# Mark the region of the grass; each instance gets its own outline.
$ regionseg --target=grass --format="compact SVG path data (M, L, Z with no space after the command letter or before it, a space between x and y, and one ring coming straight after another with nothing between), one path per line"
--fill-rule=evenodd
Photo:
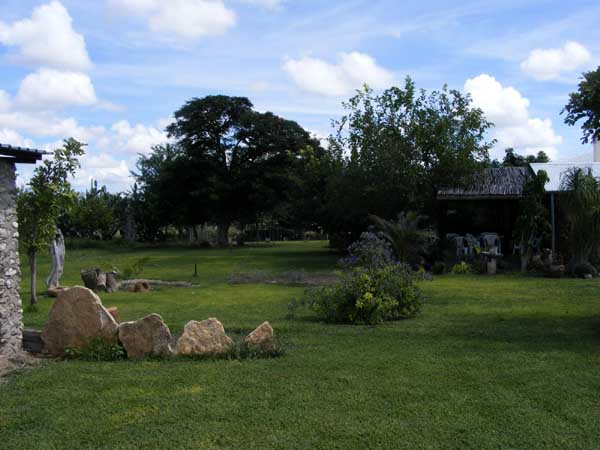
M230 251L177 249L81 250L69 252L65 282L76 283L79 269L106 260L117 266L145 255L152 259L143 276L198 282L200 287L189 289L165 289L147 294L121 293L103 296L104 304L118 306L125 321L158 311L173 330L181 330L187 320L217 316L232 333L248 332L267 318L287 343L287 355L277 359L237 361L161 361L98 363L77 361L53 362L14 376L0 388L0 447L8 449L101 448L113 449L166 448L311 448L460 448L579 449L600 447L600 283L596 280L555 280L502 276L444 276L422 285L429 299L420 318L374 327L324 325L307 314L293 320L285 319L289 300L303 292L299 287L275 285L229 285L226 280L231 272L300 270L325 271L332 268L335 258L319 243L283 244ZM50 301L42 299L39 313L25 315L28 326L42 326ZM192 279L194 261L199 264L200 278Z

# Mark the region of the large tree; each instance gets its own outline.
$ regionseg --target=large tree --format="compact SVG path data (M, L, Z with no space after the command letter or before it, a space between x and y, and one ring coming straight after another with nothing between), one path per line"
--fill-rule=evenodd
M486 142L485 135L491 124L485 119L482 110L472 107L469 97L444 86L441 90L429 93L417 90L412 80L408 77L403 88L393 87L376 96L367 86L343 105L348 113L335 123L336 130L330 139L330 150L335 160L339 162L340 170L328 186L329 228L357 232L367 224L368 215L372 214L391 219L401 211L409 209L423 211L436 221L436 198L438 190L465 184L476 169L489 161L488 151L492 143Z
M581 120L584 120L582 127L583 132L582 143L588 143L594 140L600 140L600 66L594 71L585 72L580 83L579 83L577 92L571 93L568 103L562 111L566 114L565 119L565 123L569 125L574 125Z
M180 228L203 223L208 220L209 187L206 181L207 165L189 164L189 160L180 146L171 144L155 146L149 156L142 155L138 160L136 170L133 174L137 182L130 196L130 203L138 233L143 240L154 240L161 237L160 229L170 225Z
M227 244L230 225L235 220L243 225L252 221L259 213L271 210L282 201L293 186L290 181L296 162L301 156L301 151L309 146L318 147L318 142L296 123L279 117L271 113L260 113L254 110L252 103L245 97L209 96L191 100L175 113L175 122L167 128L170 137L175 138L181 154L178 160L182 173L191 173L189 190L201 196L200 201L210 213L212 219L217 223L219 244Z
M61 213L71 205L75 197L70 185L68 178L74 174L79 165L78 158L84 153L82 144L74 139L64 140L64 146L54 151L53 158L44 160L42 164L36 168L33 176L28 184L28 188L20 193L17 200L17 205L19 221L20 239L27 252L30 265L30 302L32 306L37 303L36 290L37 260L37 254L40 249L47 247L56 235L57 222Z

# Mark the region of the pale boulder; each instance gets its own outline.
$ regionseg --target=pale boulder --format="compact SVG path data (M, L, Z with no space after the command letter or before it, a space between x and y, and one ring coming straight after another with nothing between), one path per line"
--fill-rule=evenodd
M157 314L151 314L137 321L122 323L119 327L118 333L119 339L123 346L129 358L142 358L148 356L170 356L173 352L170 343L171 337L171 333L168 327L164 322L161 316Z
M260 350L265 352L269 352L273 351L275 347L274 342L274 331L272 327L267 320L258 327L247 336L244 341L247 347L252 350Z
M48 321L42 335L45 348L50 354L59 356L64 355L66 348L85 348L94 338L100 338L108 344L114 346L117 342L117 336L118 324L110 313L103 305L99 297L90 289L78 286L60 291L50 311Z
M204 356L217 355L226 353L233 347L234 343L232 339L226 335L224 328L221 322L214 318L210 318L201 322L195 321L191 321L186 324L182 335L177 342L176 350L179 355L200 355Z

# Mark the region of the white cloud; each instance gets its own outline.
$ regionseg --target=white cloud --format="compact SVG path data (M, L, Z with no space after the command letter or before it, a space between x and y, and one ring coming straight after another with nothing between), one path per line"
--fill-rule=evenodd
M69 137L73 137L81 141L86 142L96 138L104 133L104 127L98 126L82 126L73 118L62 118L48 112L29 111L9 111L5 112L0 112L0 127L16 130L35 137L56 137L62 139Z
M10 96L6 91L0 90L0 113L5 112L9 110L11 106L11 100Z
M521 124L526 121L529 115L528 110L530 104L529 100L521 95L517 90L512 87L504 87L492 76L486 74L482 74L474 78L467 80L464 85L464 90L470 94L473 100L474 106L482 109L485 113L487 118L498 127L503 127Z
M165 133L156 127L171 121L167 119L157 120L157 126L138 124L132 125L125 120L117 122L108 129L101 126L81 126L72 118L58 118L50 114L20 113L14 112L10 114L0 114L0 142L16 145L41 148L50 151L64 144L62 139L71 136L87 144L85 148L86 154L80 159L81 167L77 172L72 184L76 190L85 190L92 179L108 186L111 191L123 191L128 189L133 182L129 171L134 167L139 153L148 154L153 146L169 141ZM36 131L38 138L55 138L43 144L35 144L16 130L22 129L26 135ZM19 185L29 182L33 170L22 166L19 171ZM11 128L4 124L17 125Z
M15 58L19 61L30 64L45 66L61 69L80 71L88 70L91 66L91 62L87 52L84 37L72 28L72 20L66 8L58 1L50 1L52 2L36 7L33 11L31 18L20 20L10 24L0 21L0 44L11 47L17 47Z
M528 57L521 64L521 69L527 74L540 81L558 79L562 73L571 73L585 66L591 59L591 54L586 48L577 42L569 41L562 48L540 49L535 49L531 51Z
M6 128L0 128L0 143L23 147L33 147L33 141L25 138L18 133L14 130Z
M125 119L114 124L111 128L112 134L106 137L100 144L102 147L107 148L119 149L119 153L124 152L136 154L146 154L150 152L153 146L167 142L168 140L166 133L153 126L148 126L141 124L137 124L133 126Z
M66 106L77 106L92 105L98 102L91 79L86 74L74 72L66 72L42 68L24 78L21 83L16 98L16 103L20 106L27 108L56 109Z
M283 68L297 85L302 89L306 91L324 95L339 96L350 94L353 90L359 88L365 83L374 88L382 88L389 87L392 83L394 78L392 73L378 65L373 57L356 51L351 53L340 53L337 65L316 58L306 57L298 59L289 59L284 62Z
M106 153L102 153L94 154L90 153L83 156L80 161L81 166L72 182L73 187L78 190L83 190L89 188L91 180L96 180L99 185L108 185L111 191L125 191L132 183L130 172L127 161L120 159L116 159L112 156Z
M464 85L464 90L471 95L474 106L482 109L488 119L495 124L493 136L498 142L492 156L497 157L503 157L505 147L512 147L524 153L530 153L543 150L554 160L559 152L557 148L562 142L562 137L556 134L553 128L551 120L530 117L529 107L530 103L528 99L522 96L520 92L512 87L505 87L492 76L486 74L482 74L474 78L468 79Z
M226 7L222 0L172 0L168 1L154 0L110 0L111 6L138 17L146 19L149 29L155 33L169 37L187 40L197 40L203 37L221 35L236 24L237 19L234 12Z

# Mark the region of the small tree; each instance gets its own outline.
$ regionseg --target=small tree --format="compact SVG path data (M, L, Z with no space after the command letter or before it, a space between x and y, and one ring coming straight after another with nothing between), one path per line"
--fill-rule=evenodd
M68 181L68 177L74 175L75 171L79 166L78 157L84 154L83 144L71 138L64 141L64 147L55 150L52 159L43 161L43 164L37 167L32 178L28 184L29 188L20 193L17 202L17 207L20 226L20 239L26 250L30 266L30 289L31 293L30 302L32 306L37 303L36 290L37 262L37 254L40 249L47 247L56 234L56 227L57 221L62 211L69 207L75 196Z
M549 179L546 171L539 171L537 175L527 182L524 188L524 196L519 205L519 209L520 213L517 219L515 229L515 240L519 243L521 258L521 271L525 272L535 249L539 250L542 242L549 234L551 229L551 225L548 218L548 211L544 204L545 186Z

